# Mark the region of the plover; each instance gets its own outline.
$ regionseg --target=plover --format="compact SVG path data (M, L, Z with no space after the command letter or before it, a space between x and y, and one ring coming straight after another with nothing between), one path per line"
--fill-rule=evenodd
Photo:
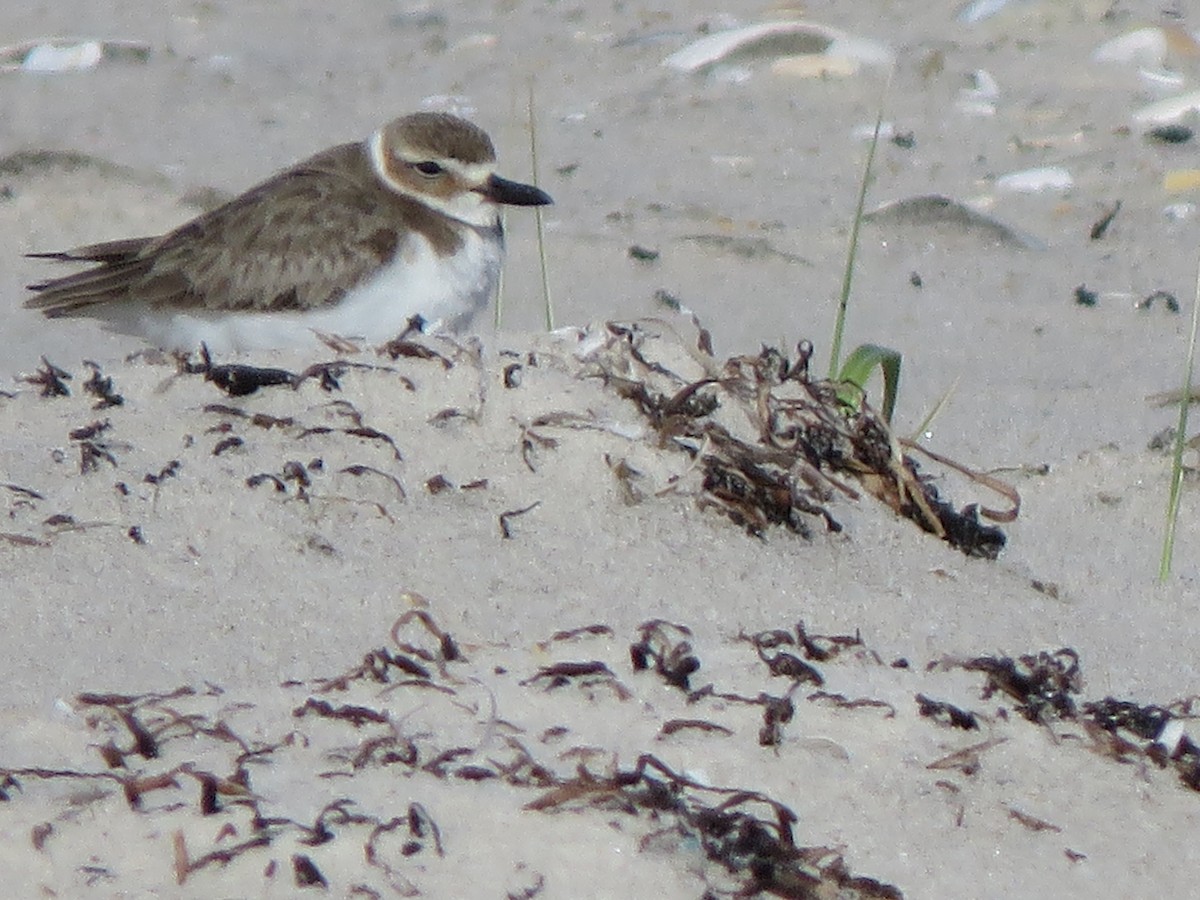
M495 152L488 134L473 124L450 114L422 112L395 119L364 141L336 146L282 171L230 201L161 236L111 241L32 257L99 264L78 273L29 285L36 294L24 304L51 317L94 317L111 330L141 335L164 349L192 350L202 342L215 352L313 345L325 334L377 343L393 338L417 315L438 330L463 331L496 293L503 251L500 205L535 206L553 202L540 188L500 178L494 171Z

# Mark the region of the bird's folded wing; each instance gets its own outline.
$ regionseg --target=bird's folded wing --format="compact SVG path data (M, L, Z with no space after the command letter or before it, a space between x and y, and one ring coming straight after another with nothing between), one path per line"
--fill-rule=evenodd
M29 286L39 294L24 304L54 317L99 313L99 304L135 302L158 308L213 312L292 310L311 310L337 301L343 293L394 255L403 237L395 210L381 216L381 205L395 204L400 198L381 195L360 145L351 144L329 150L277 175L240 196L161 237L115 241L39 256L70 261L93 261L101 265L64 277Z

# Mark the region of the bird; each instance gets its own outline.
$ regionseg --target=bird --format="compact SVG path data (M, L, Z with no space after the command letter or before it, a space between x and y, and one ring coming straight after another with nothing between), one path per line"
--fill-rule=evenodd
M490 136L479 126L447 112L418 112L393 119L365 140L335 146L289 167L225 203L160 236L121 239L28 257L94 265L86 269L26 286L35 294L23 304L51 318L92 317L112 331L138 335L163 349L188 352L203 344L213 353L315 346L332 338L383 343L422 321L427 331L463 333L497 292L504 247L500 206L541 206L554 202L541 188L499 177L495 171L496 154Z

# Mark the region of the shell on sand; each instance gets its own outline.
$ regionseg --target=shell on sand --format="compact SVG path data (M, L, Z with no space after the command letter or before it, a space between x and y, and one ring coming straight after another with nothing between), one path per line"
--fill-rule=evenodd
M1094 62L1131 64L1145 67L1160 68L1166 64L1168 53L1194 58L1200 54L1200 42L1195 35L1180 28L1166 28L1154 26L1135 29L1104 42L1093 50L1092 58Z
M151 53L150 45L139 41L62 38L46 38L0 47L0 73L21 72L52 73L85 71L94 68L103 60L119 60L145 63Z
M663 66L684 72L701 72L721 64L743 63L756 60L780 60L793 57L822 57L853 62L852 68L856 70L859 65L891 66L895 60L894 51L883 43L859 37L816 23L794 20L758 24L718 32L704 37L678 50L663 61ZM844 71L852 64L840 61L831 71Z
M949 226L958 233L974 235L983 239L1026 250L1043 250L1047 247L1041 239L1005 223L962 202L943 195L928 194L887 202L864 214L863 222L871 222L901 230L914 226Z
M1070 190L1074 185L1074 181L1069 171L1062 166L1050 166L1022 170L1009 173L998 178L995 185L998 190L1016 193L1037 193L1045 191L1062 192Z
M1149 104L1134 112L1132 117L1135 124L1144 127L1176 123L1188 116L1200 112L1200 90L1168 98Z

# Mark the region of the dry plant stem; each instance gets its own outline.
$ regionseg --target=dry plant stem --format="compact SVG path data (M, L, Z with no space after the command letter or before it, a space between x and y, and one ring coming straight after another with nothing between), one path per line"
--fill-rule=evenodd
M535 222L542 288L545 325L547 331L553 331L555 326L552 301L550 291L545 247L543 218L539 206L535 210ZM534 83L532 77L528 84L528 103L527 107L530 145L531 169L531 181L537 187L539 180L539 171L537 147L537 124L534 100Z
M910 445L915 445L921 438L940 414L956 391L961 380L960 375L939 398L909 438Z
M1198 324L1200 320L1200 264L1198 264L1196 284L1183 387L1179 404L1179 414L1173 452L1170 488L1166 516L1166 525L1158 580L1165 582L1169 576L1172 562L1177 520L1182 491L1183 465L1182 458L1186 440L1189 400L1192 390Z
M493 325L498 331L502 324L505 290L504 265L502 265L499 270L494 313ZM502 209L501 214L501 227L506 229L507 225L506 215Z
M998 493L1010 501L1011 508L1007 510L996 510L985 507L980 507L980 512L984 517L997 522L1014 522L1019 515L1021 502L1019 492L1013 487L1005 482L990 475L969 468L929 449L910 439L898 438L899 443L906 448L920 452L934 461L953 469L975 482L983 485Z

